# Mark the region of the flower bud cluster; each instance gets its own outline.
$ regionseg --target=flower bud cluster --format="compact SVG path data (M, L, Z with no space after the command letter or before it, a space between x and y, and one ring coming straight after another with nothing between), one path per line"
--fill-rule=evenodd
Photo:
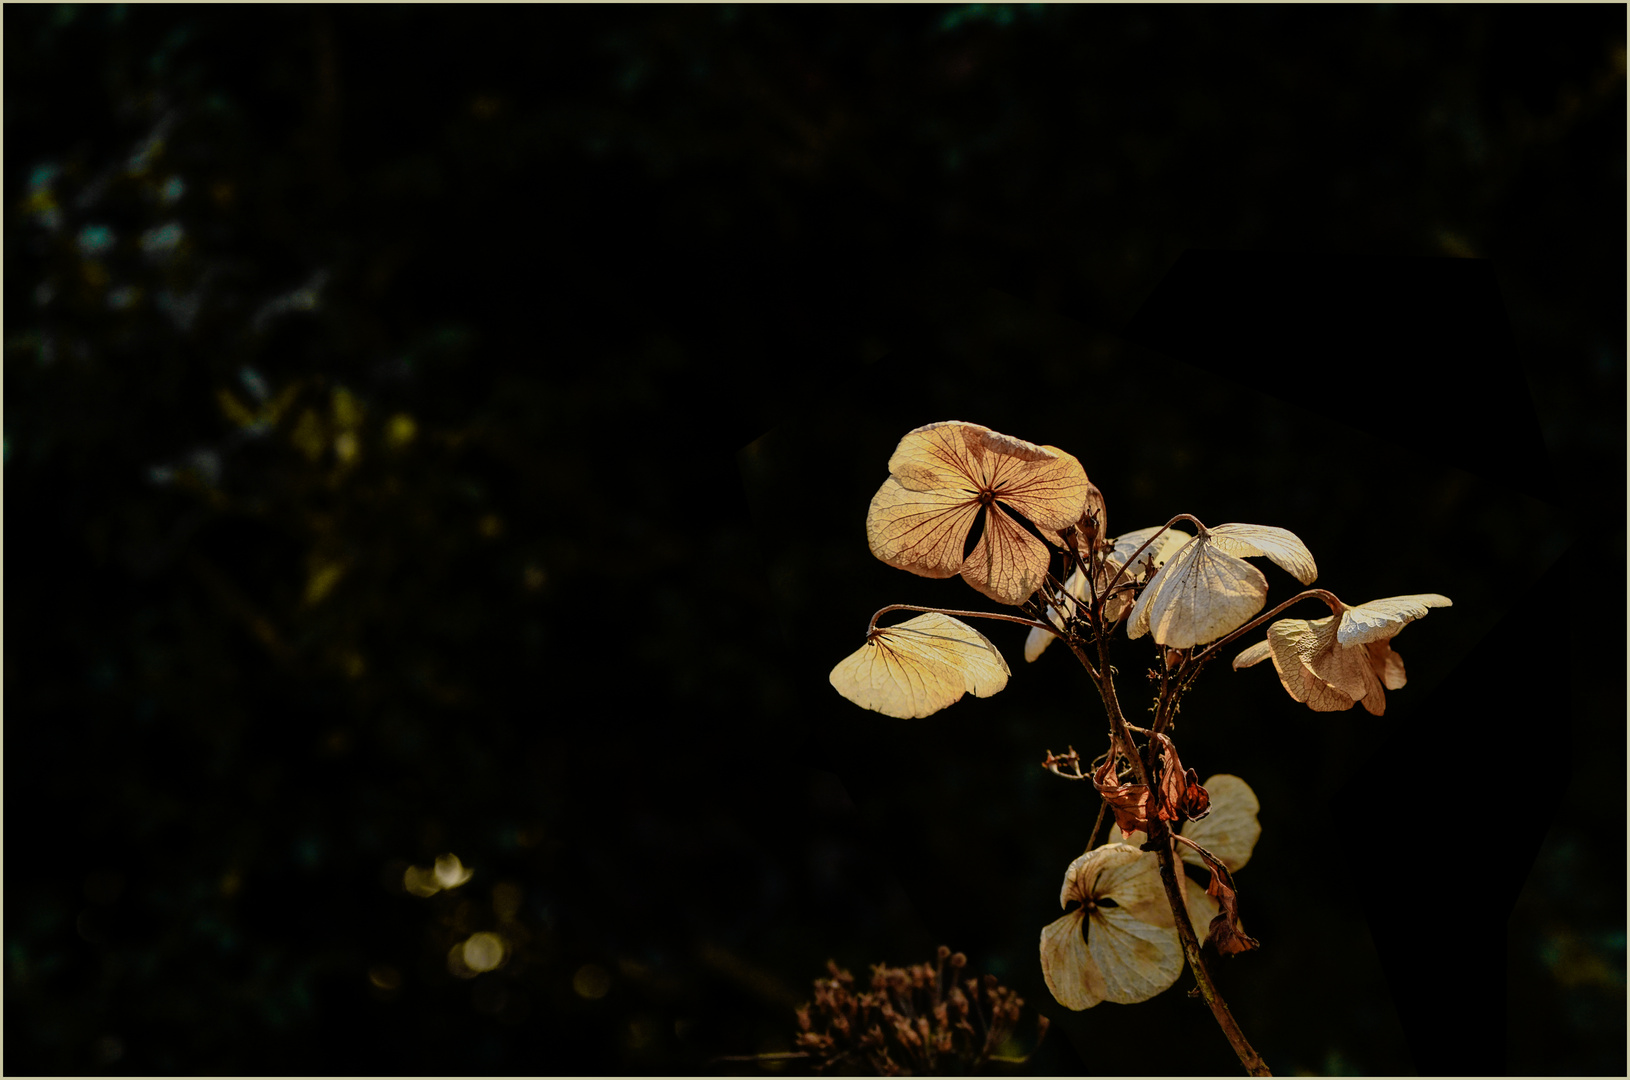
M814 980L814 1002L797 1009L799 1029L793 1044L809 1055L814 1070L888 1075L967 1073L987 1061L1013 1036L1024 1002L1015 992L1001 985L993 975L976 977L966 973L966 957L941 945L933 962L901 968L873 965L868 989L859 989L853 976L829 960L830 977ZM1038 1016L1039 1033L1045 1034L1047 1018Z

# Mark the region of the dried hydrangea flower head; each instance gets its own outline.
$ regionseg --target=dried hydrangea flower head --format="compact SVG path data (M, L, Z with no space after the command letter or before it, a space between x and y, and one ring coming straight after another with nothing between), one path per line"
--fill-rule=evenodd
M1161 882L1157 857L1129 845L1112 843L1100 846L1075 859L1068 868L1060 896L1061 907L1081 905L1043 929L1039 948L1045 981L1059 1003L1073 1010L1084 1010L1106 1001L1125 1005L1150 999L1174 984L1185 963L1172 912ZM1205 922L1196 920L1195 903L1205 897L1199 886L1189 882L1190 917L1197 934L1203 935Z
M1396 690L1407 684L1402 660L1389 643L1408 623L1424 616L1431 608L1453 606L1449 599L1438 594L1414 594L1373 601L1349 608L1336 602L1339 612L1317 620L1285 619L1270 624L1266 639L1242 651L1232 663L1235 669L1251 666L1271 657L1282 684L1292 698L1316 711L1343 711L1360 702L1371 715L1384 715L1386 690Z
M1317 569L1311 553L1293 533L1277 527L1235 523L1200 529L1199 534L1170 557L1138 598L1128 619L1128 636L1134 639L1151 633L1158 644L1182 650L1220 638L1243 625L1262 608L1267 592L1267 582L1260 570L1243 560L1247 557L1266 556L1305 585L1316 579Z
M1004 689L1011 671L997 649L983 634L951 616L931 611L891 627L875 627L862 647L833 667L828 680L839 693L859 706L899 718L923 718L947 707L968 692L983 698Z
M859 989L853 976L829 960L829 978L815 980L813 1002L796 1010L799 1028L793 1043L807 1057L816 1073L831 1069L848 1074L864 1068L876 1075L951 1075L971 1073L989 1060L1019 1063L1026 1059L997 1057L998 1051L1012 1039L1024 1002L1014 991L1001 985L994 976L974 977L966 969L966 957L940 945L933 962L898 969L874 964L868 990ZM1038 1015L1038 1046L1049 1021Z
M889 462L890 475L872 500L866 523L872 553L888 564L930 578L945 578L959 574L978 591L999 602L1019 606L1040 587L1050 565L1049 549L1013 517L1021 514L1049 544L1065 547L1060 531L1090 516L1103 526L1103 501L1076 458L1060 450L1015 439L976 424L950 421L927 425L904 435ZM968 536L980 524L976 545L964 556Z

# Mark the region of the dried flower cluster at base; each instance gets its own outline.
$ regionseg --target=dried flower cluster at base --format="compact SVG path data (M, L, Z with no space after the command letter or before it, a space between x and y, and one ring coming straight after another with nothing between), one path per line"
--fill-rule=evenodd
M966 957L941 945L933 962L898 969L874 964L868 989L859 989L853 976L829 960L830 977L815 980L813 1002L796 1010L800 1029L793 1044L807 1054L816 1071L855 1075L965 1074L992 1060L1016 1060L998 1057L998 1052L1014 1035L1024 1002L1015 992L999 984L994 976L975 977L966 971ZM1048 1018L1037 1016L1037 1045L1046 1033Z

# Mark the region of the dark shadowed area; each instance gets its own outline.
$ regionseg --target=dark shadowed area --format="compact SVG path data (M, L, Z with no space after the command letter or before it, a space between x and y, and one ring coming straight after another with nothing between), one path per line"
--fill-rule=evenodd
M1269 667L1205 672L1176 728L1185 765L1245 777L1261 799L1262 840L1238 879L1244 923L1264 947L1213 967L1242 1027L1277 1074L1619 1074L1625 1071L1625 21L1622 7L182 7L9 6L5 14L5 1071L15 1074L800 1074L801 1063L715 1060L786 1052L829 957L855 973L930 961L943 943L1025 999L1008 1073L1235 1074L1240 1068L1187 977L1146 1004L1066 1011L1042 983L1036 943L1097 810L1091 791L1041 768L1047 750L1102 750L1103 713L1064 649L1025 664L1022 627L981 626L1014 668L1004 692L913 721L855 708L826 679L885 603L991 608L962 581L913 578L870 555L863 522L899 437L929 421L965 419L1076 454L1106 498L1111 534L1191 515L1292 529L1345 601L1436 591L1454 599L1393 641L1410 675L1382 715L1312 712L1288 699ZM1113 653L1128 714L1146 707L1148 643L1119 639ZM1269 566L1270 604L1294 594L1292 578Z

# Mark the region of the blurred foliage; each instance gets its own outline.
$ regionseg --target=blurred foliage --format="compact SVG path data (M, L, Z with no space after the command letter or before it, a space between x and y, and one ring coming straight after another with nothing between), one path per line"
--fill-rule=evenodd
M687 1072L722 1054L786 1051L805 971L966 942L971 960L1047 1011L1033 945L1053 906L1073 801L1034 765L1055 728L1042 703L1080 691L1057 664L992 711L953 712L933 733L839 713L821 674L901 583L865 553L860 515L903 423L962 416L1031 439L1073 423L1080 456L1127 528L1183 499L1214 501L1222 520L1320 514L1320 536L1342 536L1341 492L1374 493L1358 468L1323 491L1261 468L1260 444L1307 424L1238 385L1156 370L1110 334L1191 246L1493 257L1561 488L1508 493L1452 470L1423 470L1397 502L1442 537L1464 520L1497 536L1501 512L1547 500L1623 567L1624 25L1619 9L918 7L270 8L13 6L6 14L5 465L8 492L6 1047L10 1072ZM1572 789L1510 924L1509 1063L1515 1072L1618 1072L1624 1060L1622 685L1589 659L1623 627L1582 622L1556 662L1577 720ZM1281 1071L1409 1071L1410 1062L1358 912L1264 889L1256 934L1323 949L1356 983L1284 999L1294 945L1241 1020ZM1414 572L1313 546L1376 594L1440 587L1491 627L1502 586L1429 550ZM774 427L741 461L750 489L800 477L822 489L755 528L734 453ZM1048 1039L1026 1069L1080 1072L1073 1043L1121 1019L1096 1010ZM1137 443L1140 394L1163 381L1183 386L1159 445ZM1173 1071L1230 1071L1225 1045L1199 1027ZM1338 717L1324 751L1328 788L1367 733ZM1202 437L1225 403L1254 411L1237 450ZM1560 526L1541 507L1531 558L1554 560ZM1447 676L1405 638L1413 690ZM450 853L470 879L416 894ZM1161 1024L1191 1022L1176 992L1149 1004ZM1490 573L1513 566L1508 534L1478 553ZM1285 751L1216 744L1196 765L1225 771L1225 755ZM1269 807L1277 780L1249 777Z

